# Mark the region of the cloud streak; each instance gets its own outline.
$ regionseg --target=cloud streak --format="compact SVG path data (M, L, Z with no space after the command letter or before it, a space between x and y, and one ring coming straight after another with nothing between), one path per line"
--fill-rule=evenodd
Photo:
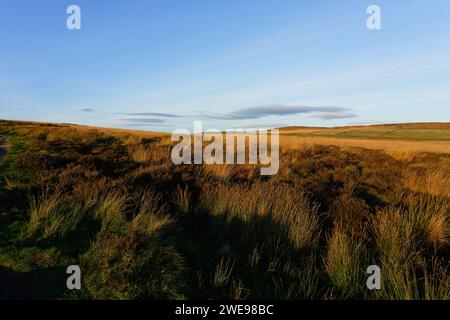
M355 118L359 117L354 113L348 112L338 112L336 113L327 113L310 115L309 117L324 120L333 120L342 119Z
M160 124L142 123L124 123L120 125L123 127L152 127L150 126L159 127L172 127L176 128L178 126L174 124Z
M138 124L150 124L152 125L157 124L161 124L166 122L167 121L163 119L153 118L128 118L124 119L118 119L121 121L125 121L129 123Z
M157 117L174 118L178 118L183 116L181 115L169 113L148 112L142 112L144 113L120 113L123 115L132 116L136 116L143 117L141 116L150 117Z
M234 120L257 119L269 116L283 116L313 113L335 114L351 111L347 108L332 106L309 106L295 105L293 106L278 104L261 106L245 108L228 113L206 113L202 116L209 119L226 120Z

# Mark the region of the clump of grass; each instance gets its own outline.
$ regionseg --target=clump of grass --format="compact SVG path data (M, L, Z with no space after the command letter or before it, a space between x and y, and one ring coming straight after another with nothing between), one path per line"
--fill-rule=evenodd
M107 230L114 230L120 232L120 230L125 231L125 227L127 226L127 222L125 214L127 197L128 196L125 190L119 189L110 189L106 194L102 195L96 208L94 215L95 218L101 221L102 229Z
M4 175L3 177L4 181L4 189L7 190L12 191L10 190L25 189L28 185L28 184L23 182L21 178L13 175L9 176L8 175Z
M415 231L420 240L428 247L433 248L434 252L445 247L449 244L450 236L450 202L448 199L435 197L424 194L411 194L406 197L406 204L404 210L409 219L414 226Z
M334 286L338 291L334 293L336 294L341 298L356 297L365 283L362 276L364 272L361 266L363 248L361 243L350 238L341 226L337 225L333 230L332 235L328 237L328 244L325 264L326 266L326 271Z
M409 189L416 192L427 193L434 196L443 196L450 197L450 174L449 170L442 168L422 168L413 170L411 169L405 171L404 180L405 186Z
M391 208L378 211L373 220L373 225L377 248L383 260L396 269L409 260L415 253L414 238L414 224L404 212L400 209Z
M245 300L248 296L248 289L246 289L242 280L242 279L239 278L239 279L233 281L232 287L231 289L231 293L229 298L232 300Z
M382 210L377 213L373 220L373 227L376 245L383 272L382 283L382 295L388 299L413 299L418 296L417 287L417 280L414 271L414 261L418 258L419 252L414 237L414 224L406 214L400 209L391 208Z
M147 163L151 158L151 151L145 146L140 144L138 145L129 145L128 148L128 152L132 160L138 163Z
M177 210L179 214L185 215L192 211L192 207L191 202L190 198L191 198L188 187L182 188L178 185L175 193L173 197L173 200Z
M222 185L206 191L202 198L200 207L215 216L222 216L227 222L231 222L235 219L245 222L260 221L266 221L266 225L250 226L248 231L254 234L259 231L261 240L271 238L270 230L276 226L270 223L270 219L278 223L282 229L281 232L290 240L292 245L296 250L300 250L308 248L313 248L317 245L320 234L319 230L319 226L318 208L310 203L305 195L286 186L258 182L250 187ZM260 218L255 221L255 216Z
M222 258L220 262L217 264L213 277L213 285L218 288L222 287L228 284L229 281L234 267L234 262L231 262L231 260L229 257L228 259Z
M131 231L138 231L144 234L151 235L159 231L164 227L172 223L172 220L163 206L161 206L161 198L152 191L148 190L143 192L142 196L140 200L139 209L138 213L134 216L130 223Z
M320 233L320 229L318 207L314 205L311 205L305 195L301 194L294 197L287 196L287 201L285 202L280 199L276 201L273 210L275 217L280 217L280 219L289 229L288 234L294 249L296 250L300 250L308 248L311 249L315 249L318 244Z
M446 262L441 260L436 257L432 258L430 263L431 267L429 271L428 270L426 261L422 260L420 264L423 274L423 292L424 290L423 298L427 300L450 300L450 274L448 269L449 267L448 260L446 264Z
M382 279L382 289L378 296L387 299L433 299L438 297L442 298L449 295L443 293L448 287L448 271L436 260L437 256L431 256L431 263L427 264L423 256L426 247L431 247L435 255L439 249L444 249L448 243L449 230L448 217L449 208L448 199L435 197L425 194L409 194L404 200L404 205L398 208L390 208L379 211L373 219L372 224L377 249L383 274Z
M62 237L68 233L75 230L85 216L86 212L82 204L75 202L76 203L71 202L69 198L63 194L63 191L58 189L52 192L48 190L44 191L39 198L29 194L30 214L30 218L27 227L27 233L31 236L39 236L45 239L57 236Z

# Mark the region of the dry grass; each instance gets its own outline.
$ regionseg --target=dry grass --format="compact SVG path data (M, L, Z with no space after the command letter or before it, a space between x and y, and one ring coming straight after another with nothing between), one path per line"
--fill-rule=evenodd
M172 219L169 216L164 206L161 205L161 197L155 194L153 191L148 190L143 192L142 196L140 200L140 204L138 213L134 216L130 223L131 230L140 232L144 234L151 235L159 231L172 223Z
M327 273L334 285L338 290L335 294L342 298L347 298L356 296L362 289L364 282L362 275L364 270L361 268L362 260L361 262L363 249L362 244L348 236L346 232L340 226L336 226L333 231L332 235L328 237L328 241L326 260L326 269Z
M406 206L403 210L403 214L413 226L416 233L420 240L435 251L442 249L450 243L450 201L445 198L438 198L423 194L418 195L409 195L405 200Z
M95 211L94 216L101 221L103 230L112 230L117 231L123 229L126 224L126 219L125 215L126 207L126 202L128 198L126 191L119 189L112 189L107 192L103 195L101 197Z
M399 269L416 254L416 251L414 237L414 222L410 220L409 216L399 209L386 209L378 212L374 217L372 222L377 248L384 263L396 270Z
M6 176L2 179L4 179L4 188L11 191L17 189L21 189L26 187L27 185L27 184L22 182L14 177L8 177Z
M387 209L378 212L374 219L372 224L379 258L381 263L380 267L383 271L382 284L382 294L385 298L392 299L414 299L419 297L417 290L417 280L413 269L414 263L418 256L419 252L414 237L414 224L405 213L398 209Z
M223 185L213 189L207 190L202 198L201 207L216 216L222 216L226 221L231 222L235 219L244 222L252 222L255 217L272 220L280 224L282 231L288 238L295 249L299 250L307 248L313 248L317 245L320 234L319 225L318 208L312 205L304 195L293 190L286 186L279 186L266 183L257 183L250 188L243 186L231 186ZM271 237L272 235L263 233L261 236ZM249 232L255 232L251 230L253 226L249 226Z
M81 203L73 203L63 194L62 190L54 190L56 191L45 190L38 198L30 194L29 196L30 212L30 218L27 225L27 231L30 236L37 236L46 239L54 237L62 237L68 233L75 230L85 216L86 211Z
M158 143L153 143L150 145L146 145L139 143L132 143L124 142L127 146L128 153L131 159L137 163L144 164L162 164L167 163L167 159L170 159L171 147L170 145L166 145L162 143L158 139ZM139 140L143 140L140 137Z
M146 146L142 145L129 145L128 148L128 152L132 160L138 163L147 163L151 158L151 152Z
M234 262L231 262L231 260L222 258L218 265L216 267L213 277L213 285L216 287L221 287L227 284L230 280L231 275L234 267Z
M178 186L173 198L174 203L177 209L178 213L185 215L189 213L192 209L192 205L190 199L190 194L187 186L184 188L180 188L182 187Z
M412 191L416 192L420 192L427 193L434 196L443 196L450 197L450 173L447 169L441 168L420 168L418 169L410 169L405 172L404 181L405 186Z
M450 300L450 274L448 271L449 263L436 258L432 258L429 264L431 264L431 268L428 269L427 265L428 265L427 261L423 260L421 262L421 268L423 272L423 279L424 293L423 298L427 300Z
M216 178L220 180L226 181L232 178L236 175L238 169L235 165L231 165L223 164L224 165L214 164L208 165L204 164L202 167L203 174L209 175Z
M450 144L446 141L417 141L397 140L375 139L344 138L324 137L306 137L286 136L280 135L280 144L282 150L302 149L316 145L332 145L344 148L350 148L357 147L376 150L381 150L397 159L406 160L410 159L416 154L425 152L434 153L441 153L450 154Z
M445 165L446 157L441 154L416 154L425 151L445 151L445 142L324 137L282 137L282 154L279 174L272 177L260 177L258 165L223 165L175 166L170 160L171 140L166 136L74 126L42 126L23 124L5 128L27 141L24 150L11 161L8 170L15 170L20 180L6 179L0 183L1 218L5 223L5 238L24 247L23 251L36 250L42 238L55 248L55 259L71 259L80 254L86 277L84 294L91 298L104 298L301 299L353 298L360 299L449 299L448 257L450 238L449 172L432 162L436 159ZM382 274L382 290L369 292L365 286L367 265L380 265ZM0 265L9 265L15 259L23 264L40 259L20 256L7 248L1 248ZM61 263L41 252L43 264L53 267ZM24 239L12 233L19 228L17 233L35 236ZM70 257L60 248L59 243L70 248ZM29 210L25 211L20 204L29 200ZM29 216L22 229L20 218Z

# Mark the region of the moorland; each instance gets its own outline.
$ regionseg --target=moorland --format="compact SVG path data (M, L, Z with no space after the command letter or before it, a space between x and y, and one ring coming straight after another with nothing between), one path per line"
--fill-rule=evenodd
M9 121L0 121L0 290L0 298L64 299L450 299L450 124L407 124L333 128L284 128L280 130L280 167L277 175L261 177L258 165L173 165L170 156L173 143L167 134L152 132L100 128L72 125ZM66 267L73 264L80 265L82 273L82 289L69 291L66 286ZM381 290L368 290L366 285L368 265L378 265L381 269Z

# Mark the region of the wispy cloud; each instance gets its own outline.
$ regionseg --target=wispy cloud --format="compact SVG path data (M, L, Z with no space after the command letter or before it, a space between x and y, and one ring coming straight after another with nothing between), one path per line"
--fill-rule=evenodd
M167 119L163 118L177 118L182 116L180 115L166 113L148 112L144 112L140 113L119 113L122 115L127 115L131 117L117 119L115 120L121 122L121 126L128 127L153 127L151 126L160 127L175 127L176 125L172 123L167 123Z
M147 112L143 112L139 113L120 113L123 115L132 116L136 116L140 117L144 116L147 117L149 116L158 117L175 118L182 117L182 115L175 114L169 113L148 112Z
M82 112L86 112L91 113L95 111L93 108L85 108L81 109Z
M311 113L316 112L316 113L333 114L341 113L351 111L347 108L332 106L309 106L295 105L293 106L278 104L261 106L245 108L228 113L207 113L203 114L203 117L211 119L229 120L233 120L256 119L269 116L282 116Z
M166 122L167 121L163 119L153 118L149 118L145 117L147 118L135 118L117 119L124 122L125 122L137 124L162 124Z
M355 118L359 117L354 113L348 112L338 112L334 113L331 113L315 114L308 116L312 118L317 118L323 120L333 120L340 119Z
M161 124L143 123L124 123L119 126L124 127L145 127L171 127L175 128L178 126L174 124Z
M152 118L146 117L142 117L140 118L131 118L117 119L117 121L120 121L120 126L123 127L176 127L178 126L172 123L167 123L166 119Z
M274 128L278 128L288 126L284 124L274 123L245 123L243 124L239 124L233 125L228 129L261 129Z
M363 120L356 121L352 121L347 123L347 125L356 126L360 126L371 125L382 124L391 123L389 122L372 119L361 119Z

